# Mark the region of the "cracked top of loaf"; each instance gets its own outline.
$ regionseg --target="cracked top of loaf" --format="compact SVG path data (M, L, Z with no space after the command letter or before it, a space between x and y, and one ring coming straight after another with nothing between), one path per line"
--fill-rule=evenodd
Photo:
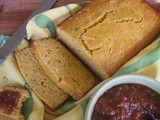
M127 61L143 48L150 43L158 32L160 27L159 16L158 12L151 7L145 0L93 0L91 3L63 22L58 26L58 34L61 39L70 46L71 44L77 47L78 51L84 52L80 54L77 52L81 57L83 53L90 58L108 74L110 75L112 74ZM128 59L123 57L128 56ZM108 66L111 66L109 70ZM124 53L125 50L125 55Z

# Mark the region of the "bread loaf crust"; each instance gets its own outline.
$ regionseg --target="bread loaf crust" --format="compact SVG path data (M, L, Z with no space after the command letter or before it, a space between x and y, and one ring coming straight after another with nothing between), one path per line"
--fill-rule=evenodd
M144 0L94 0L89 4L87 5L75 14L60 24L57 29L58 37L73 51L94 71L103 79L107 78L112 75L122 66L129 60L134 57L137 53L150 44L159 33L160 31L160 18L159 13L155 10Z

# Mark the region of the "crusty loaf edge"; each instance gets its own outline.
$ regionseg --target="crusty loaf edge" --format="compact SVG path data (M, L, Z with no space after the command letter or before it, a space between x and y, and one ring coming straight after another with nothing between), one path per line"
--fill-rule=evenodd
M89 62L87 61L92 61L92 59L90 56L89 58L85 50L83 50L79 49L78 45L77 45L71 36L70 36L62 30L59 28L57 28L58 38L71 49L71 51L78 55L78 58L79 56L81 60L82 58L82 60L91 70L95 72L95 74L103 80L109 77L109 75L106 75L105 71L104 71L100 68L96 67L99 65L95 65L98 63L93 62ZM70 39L72 42L72 44L69 43ZM86 54L83 54L84 53Z
M104 69L102 65L100 68L94 67L98 65L95 63L87 62L89 61L93 61L91 57L87 57L90 55L87 56L87 52L85 50L81 50L84 48L80 48L77 46L79 46L77 42L71 37L73 36L68 35L63 29L63 23L72 23L68 20L71 18L74 18L78 13L78 12L82 13L84 9L87 9L89 5L89 4L87 5L78 11L70 17L68 18L58 25L57 30L58 36L61 41L68 46L71 50L77 54L79 58L83 60L82 61L86 63L97 75L101 77L100 78L104 79L108 78L108 77L110 73L107 74ZM146 39L148 39L148 41L146 41L147 46L148 45L152 42L153 42L155 37L157 36L160 31L160 13L154 9L154 7L149 4L149 3L144 0L139 0L145 7L145 9L150 9L153 14L153 16L156 16L156 20L157 19L159 20L156 27L153 29L152 34L149 34ZM100 2L97 0L92 0L92 4L93 3L96 1ZM131 57L133 57L137 54L140 52L136 53ZM141 50L145 48L144 45L142 48L141 46ZM100 0L103 1L105 0Z

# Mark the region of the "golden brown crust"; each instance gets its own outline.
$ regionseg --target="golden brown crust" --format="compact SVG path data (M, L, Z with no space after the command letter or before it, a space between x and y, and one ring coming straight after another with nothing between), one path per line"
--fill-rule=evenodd
M28 91L23 88L12 86L6 86L0 89L0 119L7 120L18 120L23 117L24 119L24 117L21 113L22 102L23 103L28 97L29 99L29 95Z
M100 68L106 75L100 72L96 74L102 74L101 78L105 78L105 77L113 75L121 66L137 54L141 50L153 41L155 36L159 34L160 28L160 18L159 13L155 10L144 0L93 0L92 2L72 16L60 24L57 29L58 34L59 38L77 54L78 54L80 58L86 62L92 68L92 62L95 62L95 66L92 70L98 72L94 68Z

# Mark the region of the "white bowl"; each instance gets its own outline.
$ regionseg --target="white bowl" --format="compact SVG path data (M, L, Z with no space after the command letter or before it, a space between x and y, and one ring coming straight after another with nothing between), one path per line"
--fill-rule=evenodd
M145 76L133 74L127 74L129 75L125 75L114 78L107 82L98 89L97 91L91 98L86 109L85 116L84 120L91 120L93 111L94 109L94 107L99 97L103 95L104 93L104 92L113 87L121 84L134 83L141 84L146 86L154 90L155 91L160 94L160 82L157 81L151 78Z

